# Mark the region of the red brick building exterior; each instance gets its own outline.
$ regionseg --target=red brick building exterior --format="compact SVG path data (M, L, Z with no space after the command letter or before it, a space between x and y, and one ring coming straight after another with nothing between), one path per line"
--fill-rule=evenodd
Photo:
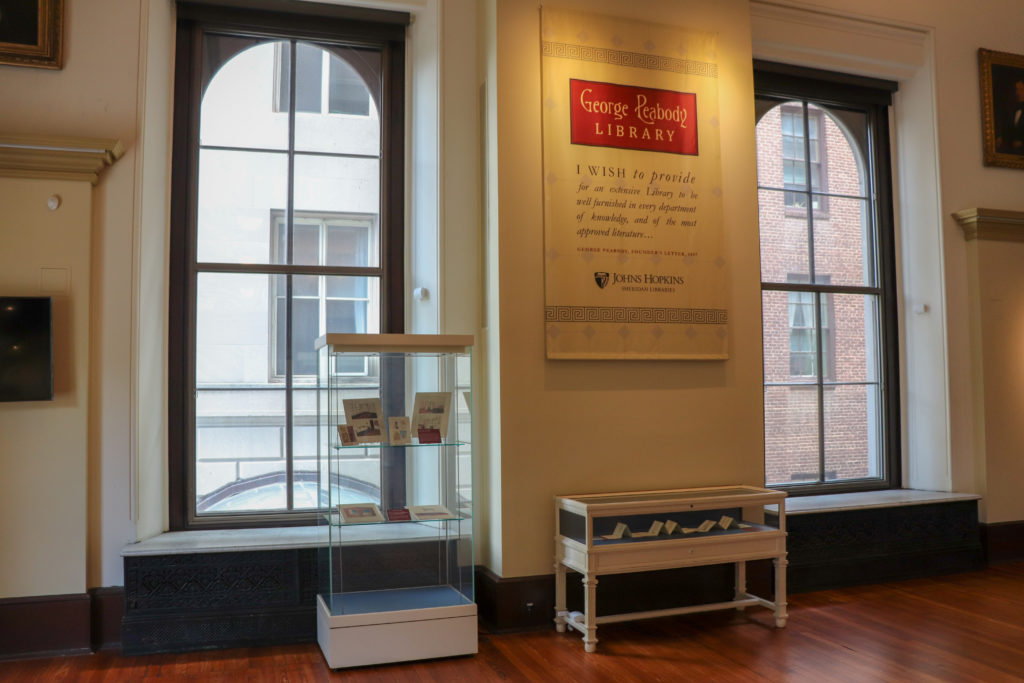
M786 153L792 159L803 156L802 114L799 103L780 105L767 112L757 124L759 186L759 194L762 283L809 283L809 224L813 225L813 251L815 283L834 285L871 285L874 274L868 202L857 198L866 195L864 155L831 114L814 106L808 110L812 120L811 145L819 148L811 157L817 167L816 190L849 197L819 197L809 210L806 195L785 192L783 114L798 126L791 128ZM824 413L825 480L858 478L877 474L878 434L878 374L875 299L858 294L822 293L821 300L822 354L825 366L821 396ZM819 473L819 392L813 367L817 366L814 341L813 294L765 290L763 296L766 482L772 484L817 480ZM806 324L812 331L799 331Z

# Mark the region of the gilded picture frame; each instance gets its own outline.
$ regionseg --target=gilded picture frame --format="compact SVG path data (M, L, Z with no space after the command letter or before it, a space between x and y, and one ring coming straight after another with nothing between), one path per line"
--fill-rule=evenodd
M1024 169L1024 55L1000 52L982 48L978 51L984 155L984 165Z
M63 64L63 28L64 0L0 0L0 65L8 65L55 69L61 69Z

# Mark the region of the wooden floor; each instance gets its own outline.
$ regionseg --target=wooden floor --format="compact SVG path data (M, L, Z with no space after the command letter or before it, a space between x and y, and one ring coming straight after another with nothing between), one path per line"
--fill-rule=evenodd
M601 626L597 653L586 655L578 634L541 631L503 635L481 634L478 656L329 672L316 645L232 650L174 655L125 657L112 653L0 663L0 681L256 681L391 681L395 682L528 681L779 681L894 681L1024 681L1024 566L1023 562L1000 565L978 572L791 596L789 625L783 630L774 629L769 611L750 607L746 613L721 612Z

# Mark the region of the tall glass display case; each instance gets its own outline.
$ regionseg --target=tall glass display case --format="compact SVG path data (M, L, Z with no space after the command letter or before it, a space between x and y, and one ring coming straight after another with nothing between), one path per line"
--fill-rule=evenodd
M473 580L471 365L472 336L368 334L328 334L319 340L318 443L321 497L326 503L319 516L326 536L319 563L318 641L331 668L469 654L477 652L477 616Z

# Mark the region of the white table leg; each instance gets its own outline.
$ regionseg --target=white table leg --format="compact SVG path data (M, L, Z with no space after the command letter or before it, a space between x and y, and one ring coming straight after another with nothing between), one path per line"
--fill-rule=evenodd
M555 565L555 617L554 619L556 631L562 633L566 631L565 612L566 614L566 568L558 561Z
M584 609L584 618L585 632L583 637L585 652L594 652L598 641L596 634L596 589L598 582L597 578L585 574L582 580L584 587L585 602Z
M734 599L738 600L746 598L746 561L739 561L735 563L735 590ZM737 611L743 611L744 607L736 607Z
M786 574L786 570L788 563L786 556L782 555L774 559L775 573L775 621L778 628L785 627L787 619Z

